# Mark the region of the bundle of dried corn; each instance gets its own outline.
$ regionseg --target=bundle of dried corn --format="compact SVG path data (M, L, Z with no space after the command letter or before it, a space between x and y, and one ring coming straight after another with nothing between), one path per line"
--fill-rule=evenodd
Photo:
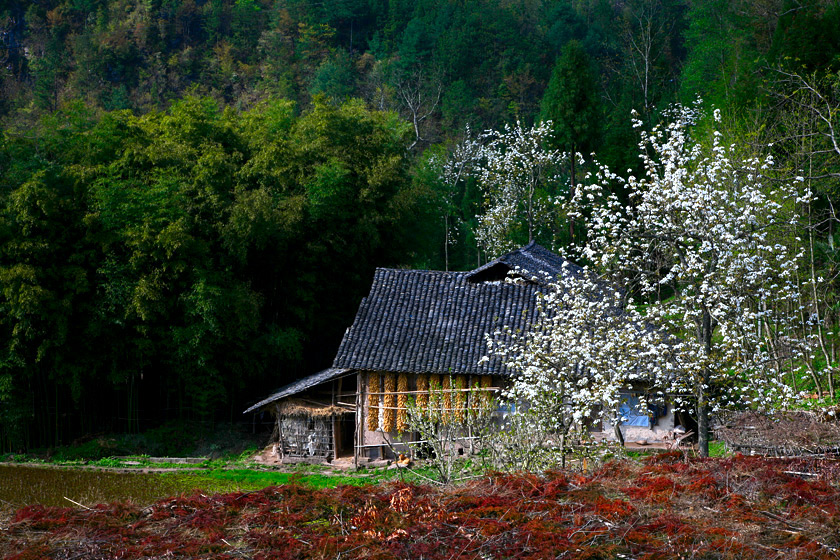
M368 375L368 406L367 429L370 431L376 431L379 427L379 406L380 378L379 373L369 372Z
M489 389L492 387L492 376L488 375L483 375L481 378L481 389L482 387L481 398L482 408L489 409L491 400L491 393Z
M417 390L416 405L418 409L423 410L427 409L429 402L429 378L428 374L419 374L417 377Z
M440 408L441 404L441 376L437 374L429 374L429 386L428 390L429 397L428 410L437 412Z
M480 411L482 406L481 395L481 378L478 376L471 376L469 386L470 384L470 390L468 398L468 410L475 412Z
M453 417L456 422L463 422L465 419L465 410L467 399L467 393L464 389L466 390L467 380L465 375L458 375L454 377L454 387L456 391L453 396Z
M396 396L394 392L396 389L396 375L393 373L386 373L384 376L384 381L383 418L383 429L386 433L395 431L396 425Z
M399 373L397 381L397 389L398 393L397 398L397 404L398 408L397 413L397 430L401 433L407 430L408 426L407 426L408 376L406 373Z
M452 417L452 395L451 391L452 385L452 375L443 375L442 384L443 401L442 408L442 416L441 420L444 425L448 425Z

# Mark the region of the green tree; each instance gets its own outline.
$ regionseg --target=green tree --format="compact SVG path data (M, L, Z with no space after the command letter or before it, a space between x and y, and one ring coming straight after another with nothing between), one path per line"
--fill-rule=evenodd
M36 107L50 111L55 111L58 107L59 83L63 73L63 59L61 55L61 39L53 34L48 43L43 54L32 61L30 69L34 76L33 93Z
M83 401L84 381L89 373L84 359L74 360L75 354L87 355L89 334L92 323L93 271L97 258L92 249L84 219L86 192L79 186L74 172L53 161L56 151L62 155L75 150L80 138L61 138L69 130L58 121L54 135L48 139L4 138L3 151L13 158L4 175L6 185L10 179L19 181L7 196L0 196L0 338L0 416L5 417L0 434L17 447L36 442L60 444L70 431L62 420L68 408ZM43 150L39 156L32 148Z
M754 100L757 92L755 65L760 57L755 32L756 28L748 24L747 12L734 3L719 0L710 0L706 2L692 4L686 16L689 23L685 35L686 46L688 52L682 73L680 95L684 103L691 103L698 95L719 107L741 106Z
M311 95L323 94L334 103L339 103L349 98L355 92L355 73L349 56L343 51L337 51L333 56L325 60L315 73L310 90Z
M569 152L569 175L570 183L569 196L573 198L577 185L577 175L578 153L588 155L598 149L601 135L600 120L600 105L597 92L598 88L596 76L592 61L578 41L572 40L564 46L552 72L551 78L542 100L540 120L552 122L552 134L550 142L559 150ZM569 239L574 239L575 220L569 219Z

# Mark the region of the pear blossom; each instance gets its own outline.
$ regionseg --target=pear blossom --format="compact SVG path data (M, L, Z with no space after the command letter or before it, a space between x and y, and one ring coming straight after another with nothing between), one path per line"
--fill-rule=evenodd
M505 331L488 339L489 352L505 356L517 376L507 396L529 402L563 430L616 414L619 391L642 381L655 393L664 393L697 416L701 453L708 453L709 413L737 405L762 409L786 405L796 398L788 379L800 372L789 370L798 357L809 354L812 341L797 334L799 323L809 314L802 311L797 266L803 255L790 240L798 220L797 202L811 200L810 192L801 192L799 181L779 187L770 183L773 158L743 155L737 145L724 143L724 135L712 132L708 146L691 138L692 126L703 117L699 102L690 107L678 106L667 114L670 120L640 134L641 175L622 178L601 165L574 193L568 212L586 223L587 239L577 250L593 267L580 274L550 279L531 329L521 333ZM716 110L710 125L716 127L722 118ZM615 194L623 190L627 204Z
M482 139L486 142L478 154L478 161L474 173L483 192L485 211L478 217L478 225L475 232L477 243L493 258L518 246L512 235L516 228L525 225L530 242L541 228L547 224L558 208L543 197L538 196L537 189L542 186L559 182L554 169L565 155L560 152L546 148L547 142L552 132L550 120L526 129L518 120L515 126L506 126L503 131L487 131Z

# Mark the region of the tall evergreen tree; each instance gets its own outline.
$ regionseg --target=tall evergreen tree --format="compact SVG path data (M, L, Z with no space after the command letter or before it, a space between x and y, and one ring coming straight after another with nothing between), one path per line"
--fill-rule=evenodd
M599 100L597 95L598 83L592 60L577 40L571 40L564 46L554 68L542 101L540 116L541 121L551 120L554 147L560 150L570 152L570 197L574 197L577 181L577 153L588 154L597 149L600 130ZM574 222L570 219L569 226L570 237L574 238Z

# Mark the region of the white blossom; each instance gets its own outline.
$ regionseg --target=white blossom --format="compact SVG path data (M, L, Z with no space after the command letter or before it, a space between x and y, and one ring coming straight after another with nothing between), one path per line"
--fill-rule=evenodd
M475 234L479 245L493 258L517 246L512 235L515 229L523 225L527 227L529 240L544 226L556 210L550 200L538 196L537 187L556 182L557 178L553 170L564 155L557 151L546 148L547 142L551 134L551 122L547 121L526 129L518 121L514 127L506 126L504 131L488 131L485 135L486 144L480 150L475 172L484 197L485 212L479 216Z
M788 243L790 227L798 221L795 201L810 200L810 193L797 191L797 184L777 187L765 179L773 159L741 155L739 146L724 143L723 134L712 133L709 146L693 140L688 132L702 115L698 103L691 107L677 107L666 114L671 121L641 132L640 152L643 174L622 179L602 165L574 194L568 214L586 219L588 238L577 251L604 275L598 279L591 270L551 280L540 302L540 312L529 331L488 338L490 352L504 356L517 375L508 396L528 402L567 429L570 422L589 422L595 414L615 414L620 391L639 381L699 410L717 410L737 404L763 408L782 406L797 397L786 380L787 366L809 350L810 340L795 337L797 322L809 314L801 312L796 262L803 257ZM615 193L623 191L630 203L625 205ZM635 302L622 289L633 291ZM721 119L716 110L712 126Z

